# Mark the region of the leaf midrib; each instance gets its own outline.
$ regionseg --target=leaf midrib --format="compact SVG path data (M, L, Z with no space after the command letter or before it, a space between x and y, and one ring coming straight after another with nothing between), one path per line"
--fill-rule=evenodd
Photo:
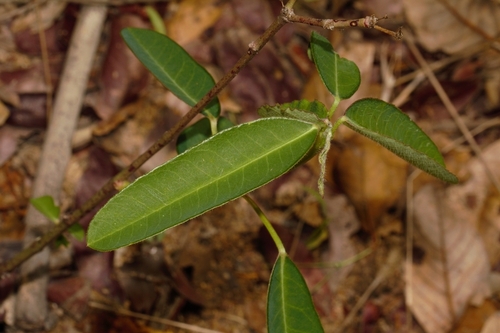
M214 178L213 180L206 183L205 182L203 186L195 188L188 192L184 195L179 197L172 201L168 204L157 209L146 215L144 215L140 218L128 223L120 228L115 229L114 233L109 233L104 237L97 239L92 243L96 244L106 239L113 238L115 235L120 233L124 230L144 219L159 212L169 206L172 206L176 203L181 202L187 197L191 195L200 189L205 188L219 181L221 177L218 178ZM312 126L308 131L299 136L295 139L291 141L287 141L285 145L282 145L268 152L265 157L266 158L273 153L294 142L306 135L310 133L310 130L318 129L316 126ZM228 173L224 174L224 177L228 177L236 172L238 172L252 164L257 160L254 159L249 162L234 170ZM303 156L307 154L307 150L301 157L297 159L297 162L288 169L292 168L295 164L300 161ZM177 222L177 224L181 223L189 219L189 218L182 220ZM182 154L178 156L180 156L188 152L187 151ZM302 122L308 124L307 122L301 121ZM168 164L173 161L172 159ZM126 189L122 190L126 192ZM127 195L124 192L123 195Z
M196 104L196 99L192 96L185 91L187 90L182 89L182 87L176 83L176 79L175 81L172 76L168 74L168 71L165 71L163 67L160 62L158 62L155 58L151 56L152 53L150 52L147 47L144 47L145 44L140 40L139 39L139 43L142 47L143 45L143 50L148 50L146 53L150 59L150 61L154 63L156 67L160 69L160 70L170 81L174 85L181 91L190 99L190 103L185 101L187 104L192 105ZM183 67L184 66L184 62L183 61L182 66ZM164 50L166 47L165 45ZM134 38L136 38L135 35Z

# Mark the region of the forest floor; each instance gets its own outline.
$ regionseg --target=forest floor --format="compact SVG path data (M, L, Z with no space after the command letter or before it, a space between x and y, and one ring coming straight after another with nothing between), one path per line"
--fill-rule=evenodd
M236 124L255 120L258 107L300 99L317 100L328 106L334 102L306 53L312 30L328 37L338 54L358 64L363 82L354 96L339 105L339 115L355 100L366 97L380 98L399 107L432 138L445 157L446 167L460 178L460 184L448 185L416 169L373 142L341 126L335 136L327 159L324 197L318 194L319 163L316 157L250 194L274 225L309 286L326 332L422 332L489 333L500 327L500 153L500 44L499 1L451 0L433 1L389 0L297 1L296 14L319 18L362 18L369 15L390 17L379 24L394 31L403 26L402 42L374 29L352 28L329 31L298 24L287 24L219 96L224 115ZM191 109L159 84L128 49L118 33L125 27L151 28L144 2L126 0L98 1L0 1L0 263L21 252L27 231L25 222L53 106L61 87L60 78L75 26L84 5L107 3L107 16L101 31L71 145L72 152L65 171L58 201L63 216L69 216L117 173L148 148ZM24 280L19 269L0 281L0 330L17 331L31 312L41 311L44 320L37 329L55 332L266 332L266 292L277 249L256 214L244 199L238 199L148 240L107 254L94 251L69 235L69 246L50 246L49 276L27 300L14 302ZM226 73L281 11L280 0L185 0L148 2L162 15L168 34L218 80ZM130 181L172 158L176 154L174 142L146 162ZM79 221L85 230L96 210Z

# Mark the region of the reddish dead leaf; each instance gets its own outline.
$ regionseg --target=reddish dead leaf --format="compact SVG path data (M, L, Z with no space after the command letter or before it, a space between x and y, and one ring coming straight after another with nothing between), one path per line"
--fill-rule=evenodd
M17 128L9 125L5 125L0 128L0 166L3 165L16 151L21 137L29 136L30 130L26 130L21 128Z
M102 69L100 80L101 91L99 93L95 106L96 113L103 119L109 119L115 111L126 102L132 100L143 89L147 82L148 72L126 45L120 35L121 30L127 27L149 28L148 24L144 22L140 16L128 13L113 17L111 23L110 40L106 57Z
M85 314L87 309L91 291L89 283L84 279L80 277L71 277L69 278L53 280L48 284L47 295L48 300L57 304L62 308L72 317L80 321Z
M44 69L41 60L35 60L30 63L31 67L8 72L0 72L0 79L4 84L3 88L7 93L24 94L34 94L47 93L48 89L44 75ZM57 54L52 56L51 57L49 63L50 73L52 81L52 85L54 88L57 84L62 66L63 56L62 54Z
M421 118L428 118L434 121L440 121L451 118L450 114L442 103L435 90L431 85L425 85L416 91L409 103L402 107L405 110L410 109L417 112ZM475 80L471 80L467 81L454 82L450 81L440 82L447 94L458 111L462 110L476 95L479 90L479 82Z
M61 19L44 31L46 43L47 51L49 55L64 52L67 48L69 44L69 37L71 34L76 20L74 15L67 13ZM41 55L40 37L38 32L34 32L28 29L17 32L14 36L16 45L20 52L31 55Z
M271 6L269 1L258 0L250 1L240 0L236 0L231 2L232 5L236 13L246 27L252 31L259 34L263 33L271 24L275 17Z
M301 87L301 82L288 59L282 57L278 50L269 44L248 64L230 84L231 96L242 106L243 110L253 111L264 104L284 103L297 98ZM244 24L245 19L240 16L244 12L238 12L236 8L228 4L221 18L214 28L214 50L216 63L227 73L247 49L249 43L257 38L258 34L254 33L250 27ZM257 20L264 20L255 24L262 24L267 16L272 14L272 10L266 1L259 0L258 2L246 5L249 11L245 11L245 16L253 21ZM254 117L252 113L249 117Z
M46 94L24 94L20 96L20 103L18 107L14 107L8 120L8 123L15 126L27 128L45 128L47 119L46 118L47 113L46 104Z
M75 205L79 207L92 197L110 178L116 174L117 169L111 161L109 154L101 149L95 146L90 149L87 160L87 166L81 177L75 180L76 188L74 195ZM98 207L88 214L83 217L80 221L80 224L86 229L91 219L95 213L104 203L101 203ZM85 247L85 244L80 244ZM72 176L69 174L68 178Z
M107 252L105 253L94 253L82 255L76 258L76 263L78 267L79 276L89 283L94 290L99 291L105 290L114 296L116 293L116 282L113 281L111 277L113 252Z

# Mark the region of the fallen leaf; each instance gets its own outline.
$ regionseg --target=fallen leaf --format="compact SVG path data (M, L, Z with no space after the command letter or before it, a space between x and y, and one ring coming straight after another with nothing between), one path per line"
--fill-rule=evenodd
M481 333L494 333L498 332L498 328L500 327L500 311L497 311L497 312L490 316L483 327L481 331Z
M121 36L120 33L123 28L130 27L146 28L149 26L137 14L122 14L112 19L109 45L100 79L100 83L101 89L98 95L95 105L96 112L101 119L108 119L127 101L132 101L145 86L149 75L147 70L127 46Z
M6 121L10 114L10 112L8 108L6 106L1 100L0 103L0 126L4 125Z
M494 302L490 300L486 300L480 307L473 306L469 306L460 321L451 333L462 333L479 332L489 318L495 317L495 313L497 310ZM499 321L492 332L497 332L500 325L500 321Z
M218 0L187 0L179 3L174 15L167 21L166 27L168 36L179 44L183 46L196 39L207 29L211 27L220 17L222 10L222 6Z
M443 51L451 54L460 52L484 40L484 37L472 29L450 12L441 1L429 0L414 1L412 0L403 0L406 17L414 29L421 45L431 52L438 51ZM498 17L500 17L500 6L492 1L462 0L444 0L455 10L472 25L480 29L492 37L497 36L500 31L500 25L498 25Z
M54 21L59 18L62 13L67 6L66 2L50 1L39 5L39 8L36 10L29 11L27 15L21 16L15 19L12 24L11 27L12 32L16 32L28 29L31 29L31 32L36 33L40 28L44 30L53 25Z
M369 233L373 232L386 211L397 203L404 191L407 173L407 163L376 143L356 133L351 133L343 139L341 151L335 162L335 174L336 182L353 204L360 219L362 228Z
M462 315L467 307L474 299L477 304L481 304L485 297L490 293L487 279L489 271L488 255L483 242L475 227L459 207L456 195L457 189L461 186L453 186L441 192L431 186L425 186L414 196L415 218L415 244L422 252L423 257L419 259L407 273L406 297L409 308L426 331L434 333L448 332Z
M356 249L351 241L351 237L359 228L360 224L353 207L348 201L347 197L343 195L339 195L332 198L325 198L328 216L331 219L328 222L329 237L328 242L328 251L323 255L323 260L328 263L337 263L352 257L356 254ZM331 274L328 282L330 289L333 293L337 290L343 280L352 269L353 265L348 265L343 267L335 269L335 274Z

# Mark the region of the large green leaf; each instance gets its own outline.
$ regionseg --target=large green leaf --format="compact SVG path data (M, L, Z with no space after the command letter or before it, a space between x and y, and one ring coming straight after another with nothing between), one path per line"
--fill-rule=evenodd
M443 157L434 143L410 118L396 107L381 100L368 98L359 100L352 104L347 110L343 119L345 124L352 129L369 138L377 142L402 158L426 172L442 180L452 183L458 183L458 178L446 169Z
M182 100L190 106L194 106L215 84L213 79L206 69L200 65L179 45L168 37L155 31L136 28L127 28L121 31L122 36L129 47L137 57L155 76L160 82ZM220 113L220 105L218 99L214 98L203 112L207 116L207 112L217 118Z
M193 147L199 144L205 140L212 136L211 129L210 120L207 118L203 118L198 121L181 132L177 140L176 147L178 154L182 153L188 149ZM219 117L217 120L217 131L219 132L223 130L234 126L234 124L228 119L224 117Z
M322 80L329 91L335 96L340 99L346 99L352 96L357 90L360 84L360 71L355 63L339 56L334 50L331 44L326 38L315 32L313 32L311 36L310 48L312 57Z
M310 293L302 275L290 258L280 255L275 264L271 275L268 293L267 315L268 329L268 333L320 333L324 332L320 320L314 307Z
M265 118L233 127L221 132L138 179L115 196L96 214L89 227L88 234L88 246L101 251L112 250L147 238L241 196L287 172L301 160L313 146L320 133L320 125L293 119L279 118Z

